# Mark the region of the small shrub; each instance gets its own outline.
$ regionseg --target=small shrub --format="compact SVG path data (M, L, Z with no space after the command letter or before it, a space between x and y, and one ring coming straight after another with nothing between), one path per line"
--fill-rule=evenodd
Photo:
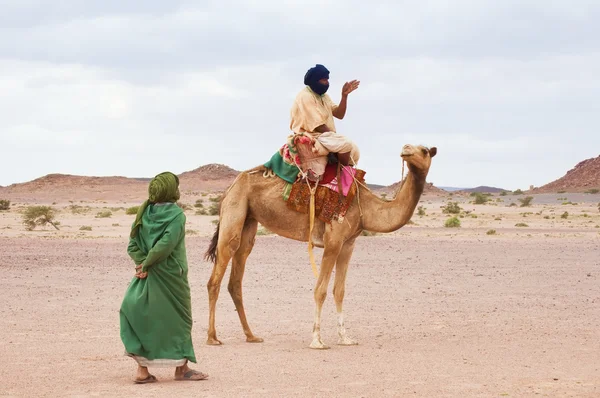
M534 198L531 196L526 196L528 197L518 199L521 204L520 207L526 207L531 206L531 203Z
M517 227L529 227L528 224L524 223L518 223L514 225Z
M361 236L365 236L369 237L379 235L375 232L367 231L368 230L364 230L361 232Z
M37 226L44 226L47 224L51 225L58 230L58 224L55 218L55 213L53 208L49 206L28 206L23 215L23 223L29 231L33 230Z
M258 230L257 229L256 235L261 236L270 235L274 234L271 231L261 226Z
M194 207L199 208L204 208L204 204L202 199L198 199L198 201L197 199L194 205Z
M493 220L500 221L503 219L501 217L497 217Z
M381 193L380 197L382 198L380 199L387 200L386 197L387 199L387 193Z
M569 213L565 211L561 216L562 219L567 219L569 215Z
M487 196L483 194L479 193L478 192L475 196L474 204L484 204L489 200Z
M550 219L550 216L546 215L545 217L544 215L544 219Z
M590 194L596 194L600 192L600 189L599 189L593 188L595 189L591 189L587 191L585 191L585 193Z
M85 214L87 213L92 209L88 206L83 206L72 204L69 207L70 212L75 215L81 214Z
M207 210L203 208L200 208L196 210L195 214L198 215L206 215L208 214Z
M219 215L220 204L217 202L213 202L209 208L208 210L208 214L211 215Z
M522 195L523 193L524 192L520 189L516 189L518 190L513 191L513 195Z
M559 194L563 194L567 192L564 190L560 190L556 192Z
M491 229L487 231L486 234L489 235L494 235L496 234L496 230L495 229Z
M191 210L192 208L191 206L185 203L181 202L177 202L177 204L184 212L188 210Z
M471 214L470 217L476 219L479 217L475 214Z
M461 221L456 217L450 217L452 218L448 218L445 222L444 227L449 228L457 228L461 226Z
M213 196L215 197L210 197L209 200L210 201L214 203L220 202L221 198L221 196Z
M459 214L462 210L460 206L459 206L457 202L448 202L446 206L442 206L442 212L446 214Z
M126 209L126 214L129 215L137 215L138 209L139 211L139 206L134 206Z
M500 196L506 196L507 194L507 192L506 191L502 191L500 194Z
M425 216L426 214L425 210L427 209L422 206L419 206L418 209L418 216ZM600 205L599 203L599 207L600 209Z
M95 217L96 218L109 218L112 216L112 212L109 210L105 210L107 211L102 211L97 213Z
M515 207L518 205L516 203L512 202L511 201L510 205L507 206L510 207Z
M10 201L8 200L0 200L0 211L5 211L10 209Z
M197 235L198 233L198 231L193 229L186 229L185 233L187 234L185 235Z
M211 223L216 226L219 222L219 220L217 219L213 220L212 219Z
M92 231L92 227L90 226L81 226L79 229L79 230L84 231Z
M113 223L112 226L114 227L118 227L121 225L118 223Z

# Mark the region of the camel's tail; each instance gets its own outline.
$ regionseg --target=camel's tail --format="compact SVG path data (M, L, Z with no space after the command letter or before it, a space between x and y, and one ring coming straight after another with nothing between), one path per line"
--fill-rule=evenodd
M204 259L213 263L214 264L216 263L217 255L217 246L218 242L219 232L220 223L217 223L217 226L209 246L206 252L205 251Z

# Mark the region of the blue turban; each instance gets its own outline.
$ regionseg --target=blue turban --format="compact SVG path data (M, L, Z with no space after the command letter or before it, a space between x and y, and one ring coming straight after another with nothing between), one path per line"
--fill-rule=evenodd
M316 66L309 69L306 73L304 77L304 84L310 87L316 94L322 95L326 92L329 86L319 83L319 80L326 78L328 80L330 71L324 66L320 64L316 64Z

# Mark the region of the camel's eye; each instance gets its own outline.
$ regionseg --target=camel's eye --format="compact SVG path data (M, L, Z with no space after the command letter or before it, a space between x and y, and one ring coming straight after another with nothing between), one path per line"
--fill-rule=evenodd
M428 150L424 148L420 149L422 150L423 155L427 155L428 154Z

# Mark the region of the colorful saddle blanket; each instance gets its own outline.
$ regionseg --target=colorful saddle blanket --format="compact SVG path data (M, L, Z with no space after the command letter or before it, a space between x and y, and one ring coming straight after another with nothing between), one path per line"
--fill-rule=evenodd
M340 194L337 190L337 184L330 183L318 186L315 192L315 216L323 222L330 223L334 220L341 221L344 217L353 201L358 188L358 183L351 183L345 195ZM301 213L309 214L309 210L311 191L306 181L302 180L291 184L287 184L286 189L289 193L284 194L284 198L287 197L287 207ZM358 169L353 169L355 174L354 176L358 182L364 183L364 179L365 171Z

